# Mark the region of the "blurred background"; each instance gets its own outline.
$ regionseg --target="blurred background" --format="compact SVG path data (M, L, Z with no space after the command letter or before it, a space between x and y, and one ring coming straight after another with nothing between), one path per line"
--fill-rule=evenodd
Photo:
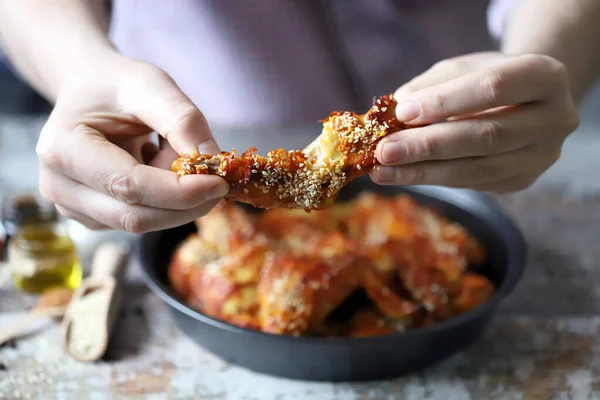
M0 118L17 115L31 115L49 113L50 106L45 100L39 96L25 83L15 74L6 58L3 54L0 47ZM583 119L587 122L596 122L600 123L600 83L591 94L583 105L582 110Z
M0 118L13 115L28 115L46 113L50 111L50 105L19 78L14 72L0 48Z

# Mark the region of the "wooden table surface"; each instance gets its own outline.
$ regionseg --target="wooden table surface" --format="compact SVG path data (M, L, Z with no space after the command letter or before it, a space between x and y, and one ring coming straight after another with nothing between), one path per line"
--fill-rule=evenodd
M445 399L600 399L600 176L600 128L588 125L569 140L562 160L534 187L522 193L499 198L507 213L515 219L523 231L529 246L529 258L526 272L519 286L504 302L483 337L469 349L421 373L392 380L355 384L333 384L292 381L262 375L225 363L196 345L176 328L164 304L140 282L138 265L131 264L124 289L128 299L106 360L90 365L78 363L65 356L60 347L57 326L45 320L27 336L0 350L0 399L261 399ZM31 299L6 286L0 289L0 326L7 324L31 305Z

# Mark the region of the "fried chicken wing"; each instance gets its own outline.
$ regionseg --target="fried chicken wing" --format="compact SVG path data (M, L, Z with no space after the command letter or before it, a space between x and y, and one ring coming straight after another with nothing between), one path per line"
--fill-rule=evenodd
M454 305L460 313L466 312L478 306L483 303L492 295L494 288L489 280L473 273L467 273L460 279L459 288L457 296L453 299Z
M272 333L301 334L322 330L327 316L357 290L362 289L383 315L392 319L403 319L420 310L416 303L401 298L391 291L379 277L370 260L354 248L353 243L340 232L321 232L313 230L311 238L302 238L295 235L296 225L288 227L287 234L282 233L281 239L287 244L287 251L277 254L265 264L259 286L260 318L262 329ZM302 234L306 226L300 224Z
M409 317L420 311L419 304L411 300L402 298L388 287L380 278L373 269L364 269L362 276L362 284L368 296L374 303L382 314L390 319L398 321L405 321Z
M351 319L346 329L343 329L342 336L361 337L365 337L389 334L399 331L398 329L380 314L372 310L359 310Z
M469 264L473 262L478 263L485 259L485 253L482 246L461 226L448 220L432 210L421 206L407 194L388 198L367 193L358 196L348 217L347 225L348 235L356 240L374 262L379 272L389 281L397 274L412 297L431 312L442 318L448 318L452 312L450 303L453 296L460 292L459 283Z
M185 239L176 249L173 255L168 271L168 277L173 286L175 291L182 297L187 299L191 292L191 282L195 281L199 275L201 275L206 265L211 262L216 260L219 256L217 249L201 238L196 234L192 234Z
M311 232L331 232L338 231L342 222L342 217L338 206L327 209L307 213L302 210L296 209L272 209L262 212L258 218L261 229L275 236L279 236L288 232L298 232L300 226L304 227Z
M338 223L335 219L331 218L330 210L317 211L313 213L306 213L300 210L288 209L272 209L261 214L258 219L261 232L265 233L268 237L289 249L296 251L296 253L309 253L314 249L319 248L321 243L325 240L332 240L327 234L336 232Z
M268 242L264 237L259 235L223 257L208 264L201 275L191 284L190 293L191 300L197 305L208 315L232 323L246 327L258 328L256 321L256 314L258 310L257 287L264 260L268 250Z
M208 244L217 249L218 254L223 255L245 243L249 239L253 237L257 232L254 216L246 212L240 207L228 201L222 201L204 216L195 221L200 237Z
M395 114L396 102L391 94L374 98L373 105L367 113L360 115L353 112L333 112L324 120L322 133L303 150L287 151L283 149L271 150L265 158L255 153L257 148L251 148L239 155L235 150L214 155L199 154L183 155L172 164L172 170L181 176L191 174L210 174L222 176L230 185L230 191L226 197L262 208L278 208L316 210L328 208L335 202L342 187L352 180L370 171L376 163L375 149L382 137L407 127L396 119Z
M307 255L299 256L295 254L282 252L273 256L265 263L258 289L260 308L259 317L261 329L270 333L300 335L318 329L328 315L348 297L351 293L359 287L361 275L360 267L350 258L337 257L329 259L324 259Z

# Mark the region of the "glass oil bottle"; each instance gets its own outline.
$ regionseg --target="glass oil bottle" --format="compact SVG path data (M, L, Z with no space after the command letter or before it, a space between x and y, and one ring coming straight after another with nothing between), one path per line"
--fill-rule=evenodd
M15 286L22 291L33 294L40 294L51 288L58 288L75 289L80 285L82 278L82 269L78 256L76 247L69 234L66 224L59 216L53 204L45 201L34 195L25 195L12 198L4 212L5 223L10 236L8 241L6 259Z

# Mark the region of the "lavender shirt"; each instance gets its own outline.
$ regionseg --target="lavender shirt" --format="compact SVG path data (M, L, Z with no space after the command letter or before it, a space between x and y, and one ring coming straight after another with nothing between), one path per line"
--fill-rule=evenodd
M370 104L372 96L391 92L438 60L470 52L493 49L493 38L502 34L503 22L516 6L517 0L402 0L114 0L111 36L117 47L125 54L148 61L169 73L182 89L205 114L211 125L238 127L250 124L283 124L312 123L326 116L333 110L349 110L364 111Z

